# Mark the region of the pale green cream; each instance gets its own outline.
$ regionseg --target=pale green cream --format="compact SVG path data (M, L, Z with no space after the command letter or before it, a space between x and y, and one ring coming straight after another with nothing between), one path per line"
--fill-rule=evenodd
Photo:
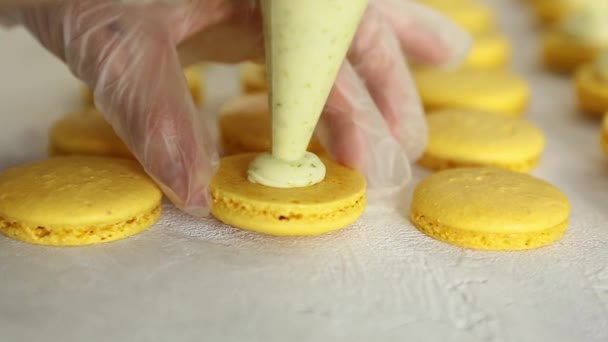
M562 25L562 31L571 37L578 40L594 44L604 45L608 45L608 0L587 0L576 13L572 14Z
M605 51L599 55L595 63L596 71L601 80L608 82L608 51Z
M317 156L307 151L300 160L292 161L284 161L274 157L269 153L263 153L257 156L251 164L248 170L248 178L250 182L262 184L268 186L280 188L284 188L303 187L313 185L320 182L324 179L326 171L325 166Z
M292 187L313 185L323 180L325 176L325 168L317 167L323 164L317 156L306 152L307 148L336 77L359 24L368 4L368 0L262 0L266 49L267 78L269 82L269 97L272 121L272 154L262 154L253 161L248 172L249 180L273 187Z

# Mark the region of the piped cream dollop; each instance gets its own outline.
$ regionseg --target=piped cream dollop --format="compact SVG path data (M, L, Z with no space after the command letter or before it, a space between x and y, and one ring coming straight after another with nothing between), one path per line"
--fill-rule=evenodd
M251 163L247 172L249 181L271 187L280 188L293 188L310 186L321 182L325 178L326 168L322 161L314 153L306 152L302 158L294 161L286 161L279 159L268 153L261 153Z
M580 6L582 7L563 22L561 29L564 33L574 39L593 44L604 45L608 45L608 1L604 0L589 0Z

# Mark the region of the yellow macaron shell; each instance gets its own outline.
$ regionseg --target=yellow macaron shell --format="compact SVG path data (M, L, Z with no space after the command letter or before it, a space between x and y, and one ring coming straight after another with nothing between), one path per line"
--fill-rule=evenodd
M429 138L426 151L420 163L433 169L442 169L452 166L496 166L518 171L527 171L536 164L544 148L545 142L542 132L531 124L521 119L506 117L484 112L459 110L445 110L431 113L427 117L429 128Z
M495 20L494 13L487 7L481 4L480 2L471 0L422 0L421 2L430 7L440 12L451 19L457 24L466 30L472 33L477 33L491 31L495 26Z
M203 67L200 65L196 65L184 69L184 75L194 102L196 105L200 105L204 102L205 98L205 86L202 77ZM86 104L90 106L94 106L94 95L87 85L83 85L83 94Z
M268 95L265 93L256 93L235 98L229 101L220 109L219 124L221 138L226 154L230 155L242 153L255 152L263 152L271 150L271 124L268 100ZM312 136L308 150L318 154L325 154L325 150L316 136Z
M447 71L429 68L415 70L414 76L422 101L427 110L432 110L448 108L460 108L473 109L511 116L520 116L525 110L529 102L529 88L525 80L506 70L484 70L462 69Z
M184 69L184 75L194 102L197 105L201 105L205 100L205 87L202 76L203 67L197 65Z
M115 225L125 225L127 230L129 224L137 225L136 219L141 218L147 221L154 220L154 217L143 217L147 215L158 216L160 212L161 191L136 162L124 159L76 156L53 158L10 169L0 175L0 218L5 230L17 225L32 234L37 229L43 229L44 234L57 239L48 244L77 245L81 242L76 236L80 230L84 235L88 230ZM120 231L106 241L123 237ZM89 241L85 235L82 245L96 240ZM126 237L136 232L125 231ZM145 227L138 227L138 233Z
M268 104L268 97L266 93L259 93L257 94L247 95L233 99L224 104L220 111L218 123L222 142L225 152L229 155L241 153L269 151L271 147L270 129L270 124Z
M265 66L249 62L241 64L241 80L242 84L243 92L247 94L253 94L261 92L268 92L268 87L265 73L266 73Z
M577 3L576 1L564 2L566 1L549 0L535 0L531 2L536 12L538 18L540 22L546 25L552 25L560 22L575 11L584 2L580 1Z
M544 181L528 175L495 168L462 168L439 172L421 181L415 191L412 211L421 215L426 215L430 218L440 215L443 225L482 232L503 233L510 233L540 231L563 224L568 221L570 206L566 197L559 189Z
M123 142L115 133L111 126L100 113L93 109L84 112L72 113L65 116L55 123L50 131L49 152L52 156L69 155L74 154L108 156L129 158L133 158L132 154Z
M600 137L600 144L602 149L604 153L608 155L608 113L607 111L603 118L602 125L602 129Z
M579 107L584 111L590 114L598 115L602 115L608 111L608 80L601 79L593 64L587 64L578 69L575 75L575 85Z
M472 49L464 65L466 68L489 69L505 67L509 62L511 55L511 47L509 42L504 35L494 32L475 35Z
M439 172L421 181L415 190L411 208L411 219L419 229L432 236L444 241L465 247L498 250L535 248L548 244L560 238L567 227L571 208L568 199L559 189L544 181L528 175L495 168L462 168Z
M313 186L287 189L269 187L249 182L246 173L249 165L257 154L243 154L224 158L210 185L213 201L211 213L221 221L232 226L265 234L283 236L316 235L343 228L355 221L363 213L366 202L365 194L366 184L365 178L357 172L327 160L323 160L327 170L325 180Z
M578 66L593 62L600 52L608 46L600 46L578 41L570 37L566 34L558 31L551 31L546 34L543 40L543 51L542 56L545 66L552 71L561 72L570 72L575 71Z

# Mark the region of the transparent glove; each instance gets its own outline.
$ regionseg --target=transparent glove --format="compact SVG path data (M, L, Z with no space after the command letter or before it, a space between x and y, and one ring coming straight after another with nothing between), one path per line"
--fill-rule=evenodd
M445 67L451 67L462 63L470 48L471 39L465 32L443 16L413 1L395 0L372 0L360 27L328 101L318 129L321 138L338 161L361 170L367 176L369 188L368 195L370 204L387 208L398 206L404 200L403 191L411 179L410 161L416 161L422 154L426 145L427 131L423 108L403 53L416 63Z
M158 2L130 3L108 0L69 0L26 7L11 11L11 18L26 27L43 45L66 63L74 74L93 90L96 105L147 172L161 187L166 195L181 209L196 216L207 216L210 204L208 185L218 165L217 149L204 120L200 115L189 92L177 51L177 45L193 33L211 29L216 23L237 17L237 7L227 1L213 1L185 2L178 5ZM194 10L198 13L197 20L189 20ZM243 5L242 10L249 15L249 10ZM259 35L260 29L253 30Z
M147 171L160 185L171 200L180 208L194 215L206 215L210 204L207 186L218 165L216 149L203 120L199 117L181 71L184 65L201 60L232 62L263 59L263 40L260 10L256 0L183 0L172 4L148 1L144 4L129 4L108 0L82 0L20 8L14 17L37 37L43 45L68 64L73 73L94 90L96 104ZM422 108L401 51L420 63L451 66L463 59L470 44L468 36L448 20L421 6L405 0L371 0L369 8L334 87L319 125L319 132L328 149L338 161L358 169L367 176L372 194L371 202L395 204L390 195L400 193L410 179L409 161L418 158L424 148L426 133Z

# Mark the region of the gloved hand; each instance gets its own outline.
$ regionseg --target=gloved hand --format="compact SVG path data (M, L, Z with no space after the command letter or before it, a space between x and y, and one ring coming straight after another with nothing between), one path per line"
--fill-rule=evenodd
M96 104L147 171L176 205L190 214L205 216L210 205L207 186L218 165L216 149L202 118L198 114L181 71L186 64L201 60L232 62L263 59L262 23L258 2L251 0L179 0L159 2L144 0L118 1L108 0L78 0L18 8L11 12L14 20L26 26L40 42L68 65L73 73L94 90ZM445 18L417 4L404 0L371 0L369 8L334 87L319 125L322 140L338 161L361 170L367 176L371 192L377 189L384 200L404 188L410 178L409 160L418 158L424 146L426 134L422 108L401 50L420 63L443 65L458 63L464 57L470 43L468 36Z
M403 0L372 0L352 45L348 57L340 72L319 125L320 138L341 163L360 169L367 177L369 190L368 197L370 205L393 208L404 201L403 191L411 179L410 161L417 161L426 147L427 131L423 108L403 53L407 56L408 60L419 64L450 68L462 63L470 51L471 39L465 31L442 15L413 1Z

